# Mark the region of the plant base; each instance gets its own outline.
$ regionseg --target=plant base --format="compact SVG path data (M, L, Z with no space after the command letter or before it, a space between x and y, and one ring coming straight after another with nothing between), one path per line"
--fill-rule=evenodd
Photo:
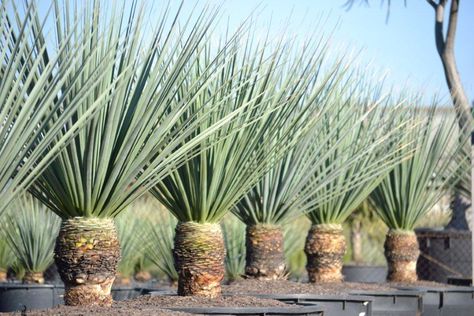
M55 261L61 278L65 284L65 291L64 300L66 305L79 306L108 306L112 304L111 288L115 278L117 266L120 259L120 248L117 233L112 219L106 219L75 217L75 218L63 220L55 248Z
M7 282L7 272L5 271L0 270L0 283Z
M150 272L146 271L140 271L135 274L134 279L139 282L147 282L151 280L152 278L152 276Z
M176 227L176 230L173 254L174 256L176 269L179 277L178 284L178 295L185 296L191 295L209 297L213 298L221 295L221 282L224 277L224 264L225 252L223 236L221 228L219 224L202 224L191 222L179 222Z
M419 254L419 248L417 238L414 232L402 232L393 230L389 230L386 236L386 239L384 244L385 256L387 260L388 268L387 281L392 282L416 282L417 280L416 265Z
M44 284L45 280L44 278L44 274L41 272L26 272L23 278L23 283L30 284Z
M343 233L342 225L336 224L324 224L320 225L313 225L309 231L306 240L305 247L305 251L307 258L307 263L306 267L308 273L309 281L315 283L319 283L342 282L343 278L342 271L343 259L346 249L345 239Z
M264 280L286 279L285 268L285 261L282 229L278 226L272 225L260 224L258 225L251 225L246 227L246 263L245 272L248 277Z

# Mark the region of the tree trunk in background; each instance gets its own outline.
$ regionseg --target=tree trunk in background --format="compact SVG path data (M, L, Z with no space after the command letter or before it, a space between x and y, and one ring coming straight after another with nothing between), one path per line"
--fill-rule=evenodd
M264 224L260 224L256 225L248 225L246 228L246 263L245 272L248 277L264 280L268 280L285 279L285 260L284 249L283 232L280 226Z
M362 250L362 234L361 229L362 225L360 220L359 219L355 219L351 224L351 239L352 257L352 261L355 263L362 263L363 261Z
M44 284L45 282L44 276L43 272L26 272L22 280L23 283L30 284Z
M459 0L451 0L451 4L449 12L448 26L446 36L444 34L445 7L448 1L442 0L437 3L433 0L427 0L435 11L435 37L436 47L442 63L446 80L457 116L459 126L466 136L465 140L468 140L472 130L473 120L468 99L463 87L456 63L454 51L454 45L456 33L459 5ZM453 223L449 223L449 228L458 229L465 229L463 223L465 220L465 207L471 207L471 201L467 198L458 195L454 198L460 201L453 210ZM471 157L471 162L473 157L469 142L466 142L466 151ZM474 174L474 170L471 166L471 174Z
M387 281L392 282L401 282L412 283L417 281L416 265L420 253L417 238L414 232L398 231L392 229L387 233L384 246L388 269Z
M117 267L120 257L120 248L117 233L112 219L76 217L63 221L60 229L55 248L55 261L61 278L65 284L65 291L64 300L66 305L93 306L108 306L112 305L111 288L115 279Z
M342 273L343 259L346 249L345 237L344 237L342 225L336 224L323 224L319 225L313 225L309 231L306 240L305 247L305 251L307 258L307 269L309 281L313 283L319 283L342 282L343 278Z
M220 224L202 224L191 222L179 222L176 227L173 253L177 272L179 277L178 284L178 295L184 296L193 295L213 298L221 296L221 281L223 280L225 271L224 263L225 255L225 249L223 236Z

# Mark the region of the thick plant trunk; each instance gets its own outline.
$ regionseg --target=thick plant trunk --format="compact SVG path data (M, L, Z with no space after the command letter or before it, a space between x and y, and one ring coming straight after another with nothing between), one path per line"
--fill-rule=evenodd
M31 284L44 284L45 281L43 272L26 272L22 280L24 282L22 283Z
M0 283L7 282L7 272L2 270L0 270Z
M213 298L221 295L221 281L223 280L225 270L224 265L225 251L223 235L220 224L201 224L193 222L179 222L176 227L173 255L174 255L175 265L179 277L178 284L178 295L184 296L193 295Z
M261 224L257 225L250 225L246 227L246 263L245 272L248 277L264 280L286 279L283 233L281 227L275 225Z
M306 267L308 273L309 281L315 283L319 283L342 282L342 273L343 259L346 249L346 244L342 226L338 224L322 224L320 225L313 225L309 231L306 239L305 250L307 258L307 263Z
M411 232L390 230L387 234L384 246L386 259L387 259L388 269L387 281L392 282L403 282L410 283L417 282L416 265L419 255L419 248L417 238L414 232Z
M55 252L55 261L60 275L65 285L65 291L64 300L66 305L80 306L109 306L113 303L110 291L116 275L117 266L120 259L120 248L117 233L112 219L76 217L63 221L56 241Z

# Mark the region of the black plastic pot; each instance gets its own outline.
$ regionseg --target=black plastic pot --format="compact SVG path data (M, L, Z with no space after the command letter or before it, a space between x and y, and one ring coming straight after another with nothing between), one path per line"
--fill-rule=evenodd
M54 306L63 305L64 305L64 285L62 284L57 284L53 286L55 287L54 294Z
M312 315L325 316L327 315L322 307L314 305L309 306L305 306L271 307L202 307L184 308L166 308L170 310L185 312L193 314L208 315L278 315Z
M153 296L158 295L176 295L177 291L176 289L170 288L140 288L136 290L138 290L140 291L140 295L149 295Z
M117 287L113 287L111 291L112 296L114 301L119 301L136 298L137 297L141 294L141 290L142 289L129 286L119 286Z
M322 315L326 316L332 314L327 314L325 308L314 303L302 302L302 306L276 307L198 307L166 308L166 309L185 312L193 314L214 315ZM152 296L175 296L177 295L175 290L171 291L169 289L161 290L156 290L147 292Z
M372 315L377 316L387 315L406 316L420 316L423 310L423 294L419 291L406 291L399 290L375 292L375 291L358 290L348 292L352 295L361 295L365 297L369 297L372 302Z
M471 286L473 285L472 278L468 277L448 277L448 281L447 283L451 285L466 286Z
M344 281L348 282L375 283L381 283L385 282L387 274L387 266L357 265L343 265L342 272L344 276Z
M56 306L57 300L55 299L56 295L55 286L50 284L15 284L5 283L0 285L0 312L6 312L25 311L37 309L46 309Z
M409 290L411 291L416 290L423 293L423 311L422 315L431 316L470 316L474 315L474 287L409 287L400 287L401 290Z
M360 316L372 316L372 303L369 297L344 295L324 295L302 294L286 294L284 295L270 294L252 295L261 298L272 299L291 304L307 305L312 304L323 307L325 316L351 316L355 315Z

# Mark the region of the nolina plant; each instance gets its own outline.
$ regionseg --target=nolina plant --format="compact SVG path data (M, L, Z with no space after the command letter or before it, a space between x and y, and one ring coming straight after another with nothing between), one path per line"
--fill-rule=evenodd
M0 214L14 198L25 190L68 141L78 128L80 128L101 104L94 104L84 116L76 114L75 109L83 102L80 97L74 98L71 90L65 88L65 81L75 82L85 74L84 69L68 66L77 62L78 58L88 59L90 56L81 54L82 50L80 46L73 46L73 38L63 37L58 43L54 34L46 35L43 32L45 28L55 22L57 17L54 10L49 10L45 16L40 16L35 1L26 1L26 5L19 8L15 1L5 0L0 3L0 120L0 195ZM60 130L65 126L67 119L72 115L76 115L75 125L70 126L69 132L59 135ZM73 92L86 95L96 86L87 79L88 84ZM100 77L100 68L90 74L92 81ZM68 46L72 48L68 54L64 54ZM72 26L71 34L78 30Z
M305 213L314 224L308 234L305 250L307 257L307 267L310 281L341 280L342 257L345 251L344 237L342 233L342 223L352 211L370 192L382 175L394 165L395 146L390 146L399 134L403 125L388 124L394 112L383 107L384 98L379 97L378 93L370 94L374 87L365 87L352 73L343 83L333 88L333 94L328 101L332 110L320 116L320 123L249 191L235 206L234 212L246 225L246 276L266 280L286 278L283 233L283 225Z
M9 228L6 231L6 239L15 258L17 267L21 268L24 272L22 281L25 283L44 283L44 272L53 262L53 252L56 236L59 230L60 222L60 218L56 215L48 210L44 205L30 195L25 194L14 201L11 206L7 214Z
M224 243L220 221L242 197L308 130L329 107L326 101L344 69L339 61L328 67L327 72L322 71L321 66L326 49L325 41L312 38L311 42L293 51L290 43L278 42L275 48L266 43L257 46L250 40L243 44L233 58L232 66L222 70L218 77L209 88L209 93L197 102L226 102L207 120L202 122L203 128L214 123L230 111L239 110L239 115L226 130L222 130L202 145L202 150L178 169L158 183L151 191L157 198L178 220L174 244L174 256L178 276L178 294L214 297L221 295L221 285L225 272L224 264L225 256ZM231 97L221 92L232 91ZM239 81L248 83L236 87ZM229 78L236 82L228 84ZM207 66L202 62L201 67Z
M63 219L55 248L55 261L60 275L65 284L65 305L109 305L113 302L110 293L120 256L119 242L113 219L158 181L179 166L200 142L232 119L234 112L204 128L198 122L207 115L201 114L196 121L192 106L195 99L206 93L206 87L227 60L220 51L198 77L189 71L198 61L201 46L208 40L207 32L216 16L215 10L206 7L196 18L190 18L181 26L179 22L180 10L170 22L168 9L160 17L153 16L154 28L149 32L147 14L152 14L145 5L134 0L129 6L104 8L104 2L84 3L71 9L67 0L62 9L56 6L57 13L56 33L78 40L65 48L65 59L79 47L83 49L81 59L74 60L66 66L75 69L84 69L85 75L77 82L66 81L64 85L72 89L70 98L82 98L77 116L72 116L64 125L63 133L67 134L80 116L97 103L104 104L86 127L75 134L73 139L41 175L30 189L41 201ZM84 85L89 85L91 80L96 87L85 94L81 91ZM197 137L190 136L198 126L201 131ZM205 107L210 113L219 103ZM72 30L74 25L80 25L80 31ZM93 78L97 71L102 77Z
M312 225L306 238L305 251L307 258L307 271L310 282L342 282L342 273L343 257L346 251L346 243L342 225L350 215L369 195L382 179L397 163L411 155L411 150L402 150L407 147L406 140L406 133L411 130L413 121L400 119L397 112L404 111L404 106L398 106L390 105L391 99L373 100L369 94L367 97L351 99L354 116L340 133L333 138L321 140L323 144L329 148L337 146L337 150L331 151L324 159L324 163L320 164L314 173L314 177L307 182L303 191L307 196L308 202L303 210L311 221ZM355 119L359 111L364 112L364 104L373 102L379 105L361 121ZM330 123L324 133L330 133ZM337 116L332 118L337 121ZM337 170L335 175L332 170Z
M4 216L0 218L0 282L7 282L7 274L8 268L10 268L14 262L14 257L8 242L7 243L7 238L6 233L9 228L7 221L7 218Z
M370 200L381 218L389 228L384 245L388 268L387 281L412 282L417 281L416 264L419 254L418 242L413 230L418 220L425 215L449 189L452 184L452 177L461 170L462 161L456 159L465 143L458 140L457 127L455 120L447 120L442 117L437 120L436 107L426 108L412 106L401 115L410 116L420 122L408 135L410 140L413 145L400 152L401 156L405 150L414 150L414 154L408 159L402 161L387 175L370 196ZM466 155L464 159L469 159Z

